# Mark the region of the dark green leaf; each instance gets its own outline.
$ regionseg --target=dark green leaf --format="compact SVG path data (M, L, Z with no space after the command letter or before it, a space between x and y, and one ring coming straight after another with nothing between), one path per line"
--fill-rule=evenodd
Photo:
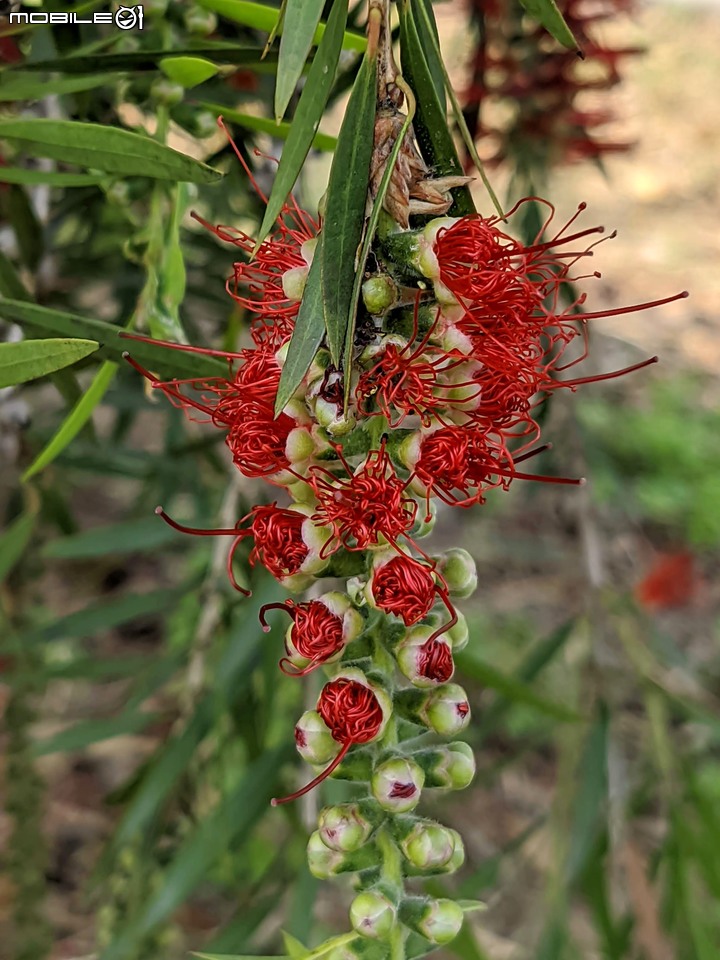
M352 305L351 301L364 225L368 191L370 164L372 158L377 94L377 57L366 55L356 78L339 135L329 179L325 219L323 225L323 243L316 253L321 262L322 298L328 347L335 366L340 369Z
M287 404L301 383L321 344L325 333L325 325L322 302L320 251L323 243L321 234L309 272L303 296L279 382L275 408L276 417Z
M205 58L189 56L174 57L165 57L159 61L159 68L168 78L186 88L191 88L204 82L219 73L219 66Z
M32 752L34 756L43 756L53 753L78 751L98 742L120 736L139 733L158 718L155 714L132 711L114 718L102 719L93 719L81 722L47 739L34 744Z
M578 790L573 807L572 821L569 828L569 846L565 869L568 884L575 883L585 867L589 854L597 840L602 824L601 819L607 795L608 716L606 708L601 704L595 721L589 731L580 763L577 778Z
M42 184L51 186L66 187L74 187L98 185L104 182L107 178L101 175L78 173L72 173L13 167L0 167L0 182L30 185Z
M0 536L0 584L4 581L24 552L31 538L37 515L34 511L26 511L13 521L10 525Z
M79 74L110 71L157 71L159 60L177 57L194 57L209 58L216 62L222 62L244 67L258 73L274 73L277 61L276 55L270 54L262 61L263 48L258 46L245 47L234 44L218 43L195 47L177 49L173 51L148 49L114 54L95 54L77 55L49 60L23 63L23 69L29 71L51 71L60 73Z
M283 117L301 75L313 41L314 35L324 8L324 0L287 0L280 45L274 104L276 121L280 121ZM339 0L334 4L343 8L343 32L347 11L347 3L343 0Z
M34 72L13 71L4 74L0 87L0 102L6 102L42 99L47 97L49 89L55 96L91 90L104 85L116 85L123 75L115 73L99 74L91 76L63 77L57 78L47 77L41 78ZM4 175L5 171L0 169L0 175Z
M155 370L166 371L172 375L206 377L227 376L227 363L218 358L197 354L165 345L121 337L123 329L108 323L31 304L19 299L0 299L0 316L17 323L31 326L63 336L98 340L105 349L99 352L101 356L120 360L124 352L129 352L135 359Z
M288 134L288 139L282 154L257 239L256 250L267 235L280 214L286 199L292 189L313 142L334 81L347 15L347 6L344 0L338 0L333 6L325 33L314 58Z
M570 49L579 49L579 46L572 32L565 21L557 5L554 0L520 0L522 5L531 17L540 23L559 43Z
M125 176L137 175L161 179L199 183L211 183L221 179L222 173L150 138L127 130L91 123L40 118L0 120L0 137L16 142L33 154Z
M44 235L43 226L39 220L28 194L21 185L13 184L0 193L0 216L9 221L16 238L20 261L31 271L35 271L44 253ZM3 137L0 132L0 143Z
M158 524L154 515L145 518L93 529L52 541L46 544L42 551L44 556L50 559L85 559L157 549L179 539L180 535L166 524Z
M27 301L31 299L29 294L18 274L14 266L7 256L0 249L0 296L10 298L19 301Z
M414 125L420 149L427 163L440 176L459 175L463 172L447 122L446 110L437 93L434 77L438 71L437 62L431 71L427 58L436 56L432 45L426 49L421 42L416 21L420 9L416 0L400 0L400 38L402 70L403 75L414 91L417 103ZM462 215L476 212L468 188L459 188L454 191L453 215Z
M244 113L220 104L200 101L198 105L207 109L216 115L241 127L253 131L265 133L279 139L288 140L297 127L297 110L293 123L285 122L278 123L267 118ZM312 145L315 149L326 152L333 152L337 143L337 138L317 131L312 140ZM279 166L274 179L274 184L278 182L281 169L289 150L287 144L282 153ZM268 202L268 208L273 202L273 195L274 185ZM275 218L270 218L269 225L273 223ZM289 192L290 187L286 192L283 201ZM319 50L316 58L321 55ZM262 230L259 237L262 239Z
M68 366L98 350L99 344L95 341L80 339L56 339L30 340L0 344L0 388L15 385L36 379Z
M415 23L419 38L427 57L429 71L432 77L439 103L442 107L446 109L445 86L445 78L443 69L438 57L431 55L431 51L439 50L439 36L431 0L418 0L414 7L415 17Z
M23 644L32 645L68 639L79 639L93 635L98 632L108 630L139 618L168 613L173 610L180 594L173 590L158 590L142 594L131 594L119 598L90 605L82 610L57 619L46 625L26 631L20 638Z

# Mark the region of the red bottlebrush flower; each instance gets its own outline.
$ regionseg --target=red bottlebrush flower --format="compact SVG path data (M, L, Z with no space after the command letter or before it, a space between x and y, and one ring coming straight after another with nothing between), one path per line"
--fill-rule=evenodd
M374 603L383 612L398 616L407 627L416 623L428 615L434 605L437 588L435 579L430 568L404 553L391 558L375 568L369 585Z
M697 592L698 581L693 554L687 549L673 553L659 555L649 572L635 588L634 595L639 604L651 611L680 607L688 603Z
M444 683L450 679L454 671L454 667L451 648L448 643L435 638L427 641L419 650L418 661L418 670L420 676L434 683Z
M390 702L386 695L376 687L371 686L360 671L351 670L325 684L317 703L317 711L336 742L342 745L339 753L326 769L309 783L291 795L280 799L275 798L270 802L274 806L294 800L310 791L332 773L340 764L352 746L368 743L381 735L390 712Z
M256 344L277 348L290 338L300 303L304 284L311 261L319 226L291 197L282 210L272 234L264 241L254 255L255 240L242 231L229 226L214 226L194 213L193 217L220 239L237 247L250 259L234 264L233 273L226 286L228 292L239 305L257 315L253 321L251 331ZM225 132L256 193L263 201L268 202L243 156L225 129L223 122L219 118L218 123Z
M435 686L448 681L452 676L454 669L452 650L447 634L443 635L445 627L433 631L431 627L419 626L411 629L395 649L394 654L401 672L416 686L421 687Z
M405 494L407 483L396 474L383 440L380 449L371 451L364 462L353 473L337 447L338 457L350 476L340 479L323 467L311 466L307 480L319 503L312 520L332 528L333 536L326 546L325 555L329 555L340 544L349 550L356 551L379 545L382 538L394 546L398 537L407 533L414 523L417 512L417 503Z
M227 571L233 587L248 596L250 592L238 584L233 573L233 558L238 545L249 536L254 541L249 560L252 566L259 562L280 582L291 586L302 574L318 572L323 565L320 555L324 538L322 531L315 526L300 506L290 509L279 508L275 503L268 505L256 506L231 529L218 528L204 529L187 527L170 518L160 506L155 512L171 526L179 531L193 535L212 536L230 536L235 538L228 555ZM243 530L242 525L249 520L251 524Z
M358 611L353 608L348 597L341 593L331 592L320 598L296 604L291 599L281 603L266 604L260 611L260 619L265 631L270 630L265 620L266 610L278 609L288 613L293 622L288 630L285 641L287 657L280 661L281 670L291 676L304 676L320 665L331 662L339 657L347 644L361 632L363 620Z

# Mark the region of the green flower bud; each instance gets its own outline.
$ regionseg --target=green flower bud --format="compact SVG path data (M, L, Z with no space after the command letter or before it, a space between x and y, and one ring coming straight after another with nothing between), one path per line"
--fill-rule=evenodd
M295 740L297 749L303 759L312 764L318 765L327 763L335 757L340 749L340 745L335 739L317 711L313 710L304 713L300 718L295 728Z
M283 291L288 300L301 301L306 286L309 269L306 265L286 270L283 274L281 280Z
M466 693L458 684L448 683L429 693L425 702L423 713L427 726L435 732L444 736L455 736L467 727L470 721L470 709Z
M396 813L405 813L417 807L425 779L425 775L421 767L411 759L398 757L387 760L376 767L371 782L371 789L374 797L383 809Z
M455 938L461 929L464 917L462 909L458 904L449 899L429 900L422 898L409 898L401 903L400 914L403 923L432 943L440 945L448 943Z
M476 769L473 752L468 744L459 741L446 745L441 745L415 754L415 758L425 772L427 786L437 788L462 790L471 783Z
M373 844L367 844L358 851L346 853L330 849L324 842L319 831L315 831L309 838L307 849L307 858L308 866L312 875L320 879L328 879L341 873L350 872L358 872L373 866L377 863L378 853Z
M363 817L359 806L353 802L324 808L319 815L318 824L318 831L323 842L331 850L342 852L354 852L360 849L373 831L373 825Z
M455 849L455 837L450 829L431 821L418 821L400 843L401 850L410 863L422 871L445 866L451 859Z
M468 551L461 548L450 548L439 561L439 570L447 584L451 596L462 599L470 596L476 590L478 579L476 563Z
M395 305L398 299L398 293L397 286L390 276L382 274L370 278L363 283L361 288L364 305L370 314L374 316L380 316Z
M376 891L363 891L355 897L350 908L350 919L353 929L362 936L376 940L386 940L393 930L396 920L396 910L393 904L382 894Z
M186 11L184 17L185 28L193 35L205 37L213 33L217 27L217 17L213 12L197 7L193 7Z
M150 92L153 99L158 103L167 106L174 106L178 104L183 100L185 92L181 85L166 78L158 78L152 83Z
M417 687L436 687L450 679L454 670L451 648L444 634L433 638L434 629L423 625L411 628L394 652L400 671Z

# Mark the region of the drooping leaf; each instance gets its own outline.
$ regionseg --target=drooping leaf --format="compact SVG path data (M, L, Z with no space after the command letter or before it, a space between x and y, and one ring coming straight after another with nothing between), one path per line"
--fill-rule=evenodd
M40 118L0 120L0 137L16 142L36 155L48 157L63 162L74 163L86 168L97 169L123 176L135 175L161 179L199 183L212 183L222 178L223 173L150 138L130 131L100 124Z
M293 187L317 134L317 129L324 112L335 75L341 49L342 38L347 16L347 6L344 0L337 0L332 9L325 32L315 55L288 134L288 138L280 160L256 242L256 250L267 235L280 214L286 199Z
M232 109L220 104L200 101L198 105L245 129L267 134L279 139L289 141L291 135L297 128L297 110L292 123L286 122L277 123L265 117L256 116ZM315 132L311 145L316 149L325 152L331 152L335 149L337 142L336 137L320 132ZM273 190L269 196L268 209L273 200L273 192L280 175L280 171L285 160L290 148L287 144L283 150L273 184ZM288 188L283 198L283 202L288 193L291 188ZM273 223L275 218L270 218L269 225ZM263 238L261 229L259 239ZM0 168L0 177L4 171ZM306 83L303 92L308 88ZM316 58L321 55L319 50Z
M160 548L179 539L179 533L166 524L158 524L155 517L151 517L95 528L51 541L45 544L42 554L49 559L78 560L131 553Z
M267 5L243 0L199 0L199 5L241 25L250 27L257 30L269 33L274 32L281 33L283 28L278 28L279 9ZM348 31L343 36L343 49L350 50L361 53L366 49L367 43L366 38L360 34ZM312 43L317 44L321 41L325 28L325 23L320 23L315 31Z
M34 756L45 756L53 753L78 751L98 742L120 736L139 733L159 718L157 714L132 710L115 717L106 719L95 718L75 724L47 739L38 741L34 744L32 752Z
M0 344L0 388L31 381L68 366L96 351L100 345L95 341L79 339L49 339L45 340L29 340Z
M218 65L204 58L188 56L165 57L159 61L159 68L168 78L186 88L191 88L204 82L217 74L220 69Z
M322 298L328 347L335 367L340 368L346 336L350 320L351 302L360 246L363 234L372 153L377 94L377 55L366 55L356 78L340 132L329 178L322 247L315 252L321 263Z
M558 7L555 0L520 0L522 5L531 17L537 21L560 43L569 49L579 50L579 45Z
M77 435L88 421L109 387L117 371L117 364L107 360L97 372L89 388L77 402L51 439L23 474L21 479L25 482L49 465L68 445Z
M276 416L283 410L301 383L321 345L325 332L325 323L323 311L321 277L321 263L319 255L323 241L321 234L309 272L302 300L288 348L287 357L283 366L277 392L275 411Z
M127 352L152 370L166 371L171 375L206 377L227 376L227 363L218 358L189 352L170 346L122 337L122 328L105 322L40 306L18 299L0 299L0 316L22 325L28 325L66 337L77 337L96 340L103 345L98 356L120 360L123 353Z
M63 77L39 77L36 72L13 71L4 74L0 87L0 102L29 101L46 98L50 89L55 96L91 90L104 85L114 86L122 79L122 74L114 73L97 74L89 76Z
M318 24L324 8L324 0L287 0L280 45L276 82L274 105L276 121L280 121L283 117L302 73L304 65L309 53ZM338 0L337 6L342 6L346 16L347 8L346 0Z
M11 523L0 535L0 583L2 583L14 567L24 552L31 538L37 517L37 512L33 510L26 510Z

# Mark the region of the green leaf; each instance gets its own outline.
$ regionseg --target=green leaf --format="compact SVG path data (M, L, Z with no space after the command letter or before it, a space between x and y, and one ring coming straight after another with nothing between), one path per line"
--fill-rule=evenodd
M267 118L244 113L227 107L221 104L200 101L198 105L225 119L239 126L249 130L264 133L283 140L289 140L292 133L297 129L297 110L292 123L286 122L277 123ZM336 137L320 132L315 132L311 145L316 149L325 152L333 152L337 143ZM274 179L273 190L269 198L268 207L273 201L273 194L284 162L290 148L286 145L282 153L279 166ZM283 198L283 203L292 186L286 192ZM269 225L273 223L275 218L270 218ZM0 176L4 172L4 168L0 168ZM321 55L319 50L315 59ZM261 231L260 240L264 239ZM307 82L303 91L307 89ZM282 206L281 202L278 212Z
M276 121L280 121L283 117L302 73L304 65L313 43L313 39L324 8L324 0L287 0L282 30L277 71L274 105ZM344 15L343 24L347 14L347 3L343 0L338 0L333 6L342 6Z
M579 46L572 32L565 21L557 5L554 0L520 0L521 4L531 17L538 21L557 41L567 48L579 50Z
M30 300L30 295L19 276L13 264L0 248L0 295L19 301L26 301Z
M242 0L199 0L199 5L237 23L267 33L282 33L282 26L278 27L279 10L268 5ZM360 53L365 51L367 44L366 38L360 34L348 31L343 36L343 49L350 50ZM325 24L320 23L314 33L313 43L317 44L321 41L325 28Z
M288 348L287 357L283 366L279 383L275 407L276 417L283 410L301 383L321 345L325 332L322 297L320 252L323 244L323 235L321 234L309 272L302 300Z
M0 344L0 388L11 386L36 379L72 364L96 351L100 345L96 341L77 339L44 339Z
M141 519L100 527L57 539L45 544L41 553L49 559L82 560L158 549L178 540L181 535L166 524L158 524L153 516Z
M446 110L438 94L434 78L443 67L436 62L431 70L429 60L437 59L434 46L424 47L421 41L416 20L420 18L423 9L417 0L400 0L400 41L402 72L415 94L417 105L414 127L421 152L428 165L440 176L463 175L464 171L459 161L447 120ZM454 190L454 204L450 211L452 215L463 215L476 212L469 190L465 187Z
M98 185L104 182L107 178L101 175L50 171L12 167L0 167L0 183L9 183L29 185L36 185L40 184L61 187L76 187Z
M32 272L35 271L44 253L44 229L30 200L29 195L21 185L9 185L0 195L0 216L9 221L16 238L20 261ZM2 138L0 134L0 143Z
M466 899L461 899L457 901L464 913L482 911L487 910L487 904L482 901Z
M342 37L347 17L347 6L344 0L337 0L333 6L324 35L314 58L289 131L287 142L281 157L256 242L256 251L279 216L286 199L294 185L316 135L334 80L342 44Z
M104 349L99 352L101 356L120 360L124 352L128 352L140 362L156 370L168 371L172 375L183 375L198 377L227 376L227 363L218 358L194 353L158 343L152 343L121 336L124 329L109 323L39 306L18 299L0 299L0 316L20 324L38 328L64 336L93 339L103 344ZM0 259L0 282L2 278L2 263Z
M537 694L528 686L516 678L503 673L488 663L480 660L466 651L458 655L458 668L470 678L495 691L512 702L525 704L534 708L540 712L561 721L577 721L581 718L576 712L560 704L548 700Z
M184 57L209 58L213 61L240 66L258 73L274 73L278 57L271 53L262 61L263 48L259 46L240 46L236 44L214 43L202 46L178 49L171 51L164 49L144 49L114 54L84 54L33 62L24 62L23 69L27 71L40 71L76 74L98 73L111 71L156 72L160 61ZM7 71L6 75L12 75L12 71Z
M310 952L308 948L303 945L299 940L285 931L282 931L283 945L288 954L292 960L305 960L308 956Z
M45 156L56 160L126 176L135 175L161 179L199 183L212 183L222 178L222 173L148 137L126 130L99 124L71 121L33 118L0 120L0 137L16 142L36 156Z
M41 644L68 639L81 639L103 630L107 630L139 618L160 614L167 614L175 608L180 594L175 590L164 589L141 594L129 594L119 598L90 605L84 609L27 631L20 638L23 645Z
M219 73L219 66L205 58L185 56L176 57L165 57L159 61L159 68L168 78L186 88L191 88L204 82Z
M86 91L105 85L116 86L122 78L122 74L114 73L98 74L91 76L63 77L38 77L36 72L26 72L18 70L4 73L0 88L0 102L27 101L42 99L48 96L49 90L55 96ZM0 173L5 174L3 169Z
M192 952L191 956L197 957L201 960L293 960L288 955L265 955L261 956L257 955L214 954L198 952Z
M597 716L587 736L577 775L578 789L573 806L572 821L569 826L569 846L565 869L565 874L568 885L574 883L582 873L602 825L602 816L607 797L608 776L607 769L609 719L606 707L600 703Z
M214 810L206 814L193 831L185 838L176 855L163 871L161 885L145 904L137 921L124 926L120 934L101 955L101 960L124 960L135 954L135 945L174 912L207 876L210 869L229 848L237 852L259 818L266 812L280 766L291 754L291 746L283 747L264 753L248 767L233 790L223 798Z
M117 371L117 364L107 360L97 372L89 388L77 402L70 413L60 426L55 434L23 474L21 480L25 482L49 465L68 445L77 435L88 421L97 405L101 402Z
M37 517L36 511L27 509L24 513L20 514L0 536L0 584L4 581L21 557L30 541Z
M334 366L340 369L352 305L351 301L356 273L358 255L364 228L370 168L373 149L377 91L377 56L366 56L357 75L340 132L329 179L326 212L322 230L323 243L314 256L321 261L322 298L328 346Z
M139 733L158 719L158 715L146 712L131 711L114 718L100 719L96 718L78 723L45 740L34 743L31 754L37 757L59 752L71 752L81 750L95 743L115 737Z

